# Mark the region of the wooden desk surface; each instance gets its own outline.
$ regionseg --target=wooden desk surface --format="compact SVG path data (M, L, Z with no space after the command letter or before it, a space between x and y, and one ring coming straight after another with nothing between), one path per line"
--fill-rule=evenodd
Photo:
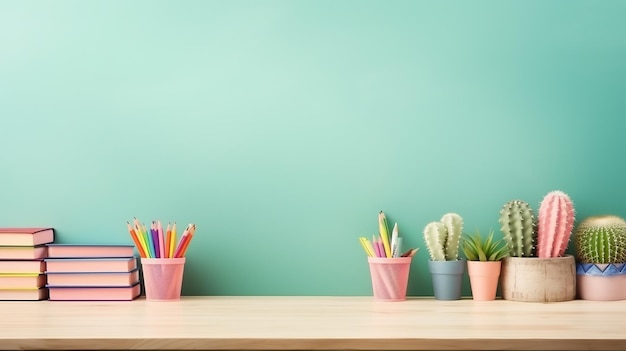
M282 350L447 350L480 349L626 350L626 301L606 302L575 301L546 304L505 301L477 302L470 300L442 301L417 297L403 302L376 302L370 297L185 297L179 302L149 302L142 299L130 302L1 302L0 350L23 349L65 349L94 350L147 349Z

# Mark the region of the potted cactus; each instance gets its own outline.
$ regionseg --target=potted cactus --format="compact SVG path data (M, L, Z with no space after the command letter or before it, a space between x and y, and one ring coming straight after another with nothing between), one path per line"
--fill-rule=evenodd
M478 231L473 234L465 234L463 240L462 246L467 262L467 268L473 299L482 301L495 300L501 268L502 259L508 255L508 248L502 240L494 241L494 233L492 230L484 241Z
M576 270L574 256L565 254L572 232L575 214L572 202L568 195L561 191L553 191L546 194L540 205L538 221L535 222L533 213L527 202L517 200L508 202L501 208L499 220L503 234L509 248L509 257L503 259L501 277L502 298L509 300L535 302L553 302L574 300L576 293Z
M577 289L578 297L586 300L607 301L622 300L626 299L626 220L617 216L607 215L589 217L582 221L577 228L574 235L577 263Z
M448 213L443 216L439 222L432 222L427 225L424 230L424 239L430 255L429 266L429 270L431 274L435 299L442 300L457 300L461 298L462 280L465 270L465 259L459 259L458 253L460 240L463 226L463 221L460 215L453 213Z

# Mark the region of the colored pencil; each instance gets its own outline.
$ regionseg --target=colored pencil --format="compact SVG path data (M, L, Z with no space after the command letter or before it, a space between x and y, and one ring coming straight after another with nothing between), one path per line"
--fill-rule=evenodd
M158 236L159 248L159 254L160 258L167 258L166 254L165 253L165 246L162 225L160 221L157 221L157 228L156 228Z
M171 229L171 224L168 222L166 229L165 248L165 254L167 258L172 258L170 254L171 240L171 234L172 236Z
M185 257L186 252L190 243L193 238L193 237L195 230L195 225L190 224L190 228L188 232L188 235L185 242L184 242L179 254L178 255L179 258Z
M379 250L381 254L380 257L384 257L383 258L387 257L386 254L384 243L384 240L379 238L378 240Z
M127 222L127 227L133 241L141 257L145 258L146 256L142 243L141 243L139 238L135 231L132 229L129 222Z
M146 226L141 225L139 230L142 234L143 239L146 245L146 249L147 249L146 253L148 254L148 258L152 258L154 257L152 241L150 240L151 236L146 232L145 227Z
M145 227L142 228L142 225L140 221L135 217L133 217L134 230L143 246L143 248L147 258L154 257L151 253L151 244L149 240L149 237L145 231Z
M176 222L174 222L172 229L172 233L171 237L170 246L169 256L170 258L174 258L175 256L176 242L177 238L176 229Z
M139 254L142 258L180 258L185 257L187 250L194 235L196 228L196 224L190 224L186 227L177 244L176 222L168 222L166 229L164 231L161 220L155 220L151 222L149 232L144 224L135 217L133 217L133 224L127 221L127 228L136 247Z
M380 248L380 247L378 244L378 240L373 234L372 239L372 243L374 250L375 256L377 257L381 257Z
M140 232L139 232L132 226L131 226L129 222L127 222L127 226L130 233L131 233L131 237L134 235L138 242L138 246L136 242L137 249L142 257L147 257L147 254L145 242L143 241L143 237Z
M187 239L189 226L187 226L180 238L180 239L177 245L173 256L174 258L178 258L181 250L184 245L184 243Z
M391 257L398 257L393 255L395 251L396 256L397 254L396 246L397 244L399 232L398 234L398 228L397 221L394 225L392 232L391 244Z
M156 227L156 224L153 220L150 228L153 241L155 256L157 258L161 258L160 253L159 241L158 234Z
M145 236L148 238L148 245L150 252L150 258L156 258L156 254L154 248L155 246L153 238L152 233L148 233L148 232L144 224L142 223L140 223L141 226Z
M379 228L379 234L381 238L384 249L384 253L383 257L391 258L391 253L387 221L386 216L383 211L380 211L378 216Z
M371 257L375 255L372 250L371 245L367 239L367 238L364 237L360 237L359 239L361 244L363 247L367 255Z

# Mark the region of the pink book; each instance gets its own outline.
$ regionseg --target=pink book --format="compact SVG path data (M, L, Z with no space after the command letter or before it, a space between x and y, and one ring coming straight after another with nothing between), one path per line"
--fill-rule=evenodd
M65 244L48 244L48 258L105 258L128 257L134 257L134 245L87 245Z
M130 272L112 273L47 273L47 283L49 287L94 287L92 286L101 287L108 286L112 287L116 286L121 287L127 287L139 282L139 272L137 269Z
M137 263L136 258L132 257L133 258L74 258L66 259L60 258L50 259L52 258L45 259L47 269L47 273L74 272L101 272L105 273L122 272L129 272L137 268Z
M30 289L12 289L0 290L0 300L44 300L48 298L48 288L32 288Z
M0 273L43 273L46 269L46 265L45 261L41 260L11 260L1 261L0 259Z
M47 246L2 246L0 249L0 259L5 260L28 260L43 259L47 257Z
M54 228L0 228L0 246L35 246L50 243L54 241Z
M0 289L30 289L44 287L46 283L46 275L42 274L21 274L0 274Z
M140 293L140 284L136 283L135 285L127 287L49 287L49 300L66 301L117 301L132 300L138 297Z

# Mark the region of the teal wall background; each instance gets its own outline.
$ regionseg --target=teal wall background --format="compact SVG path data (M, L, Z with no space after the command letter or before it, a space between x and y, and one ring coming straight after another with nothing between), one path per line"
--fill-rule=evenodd
M464 216L466 231L498 229L497 214L504 202L523 199L536 208L546 192L559 189L568 192L577 207L577 218L606 213L626 216L623 157L626 102L626 2L620 1L340 1L0 1L0 226L53 226L59 243L132 243L124 223L135 215L145 223L155 219L197 224L198 230L188 252L183 295L371 295L367 260L357 238L377 232L377 212L384 209L391 224L397 221L406 245L421 248L412 264L408 295L433 295L422 236L423 226L450 211Z

